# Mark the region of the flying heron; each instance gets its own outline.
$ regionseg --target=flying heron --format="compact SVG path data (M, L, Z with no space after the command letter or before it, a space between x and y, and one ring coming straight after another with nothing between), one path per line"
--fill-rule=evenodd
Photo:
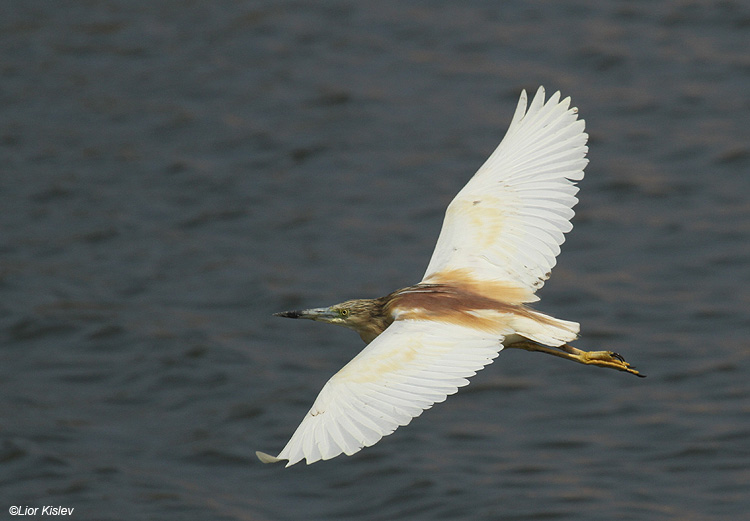
M380 298L351 300L328 307L276 313L280 317L309 319L348 327L358 332L367 346L324 385L319 395L286 446L276 457L257 451L258 458L265 463L287 460L287 467L305 459L308 464L345 454L351 455L375 443L469 383L467 379L493 361L504 347L546 353L580 363L641 375L618 354L610 351L582 351L568 344L578 337L579 324L546 315L525 305L538 299L535 293L549 276L567 232L571 230L578 189L574 182L583 179L588 137L568 97L561 101L558 91L545 102L545 90L540 86L527 110L527 94L523 90L508 130L502 142L448 206L438 241L422 281Z

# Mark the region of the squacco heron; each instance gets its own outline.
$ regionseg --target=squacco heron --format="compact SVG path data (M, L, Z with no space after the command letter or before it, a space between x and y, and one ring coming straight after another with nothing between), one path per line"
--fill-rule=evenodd
M286 446L276 457L257 451L260 460L267 463L287 460L287 467L305 459L308 464L345 454L351 455L375 443L469 383L467 379L492 362L503 348L516 348L549 354L580 363L641 375L618 354L610 351L581 351L568 344L578 337L579 323L553 318L527 306L549 276L566 233L570 231L576 197L587 161L587 134L568 98L561 101L559 91L545 102L545 90L540 87L527 109L527 92L522 93L508 130L502 142L448 206L438 240L422 281L380 298L351 300L328 307L276 313L281 317L309 319L348 327L358 332L367 346L324 385L319 395Z

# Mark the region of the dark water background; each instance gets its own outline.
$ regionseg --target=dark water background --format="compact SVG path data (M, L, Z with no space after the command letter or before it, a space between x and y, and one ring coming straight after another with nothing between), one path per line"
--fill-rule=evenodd
M74 508L74 520L500 519L505 520L738 520L750 510L750 6L740 0L460 2L124 1L1 2L0 23L0 519L11 519L8 507L56 505ZM581 190L575 226L537 308L582 323L581 348L617 350L649 376L646 380L531 353L505 352L457 395L357 456L285 469L256 462L256 449L275 452L283 446L325 381L362 347L357 335L344 329L272 318L271 312L382 294L420 280L437 236L445 206L502 138L521 89L541 85L573 97L590 132L590 164Z

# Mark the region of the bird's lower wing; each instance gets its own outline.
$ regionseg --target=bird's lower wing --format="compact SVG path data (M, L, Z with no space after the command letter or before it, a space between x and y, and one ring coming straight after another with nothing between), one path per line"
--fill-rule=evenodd
M455 324L426 320L397 320L327 382L294 434L280 453L275 457L258 451L257 456L265 463L288 460L287 467L306 458L308 464L316 461L329 459L344 453L349 455L374 444L430 407L469 383L467 379L492 361L502 348L502 335Z
M583 178L583 170L586 165L587 135L584 131L584 120L577 120L577 109L569 107L570 98L560 101L559 91L545 101L544 89L540 87L527 110L527 97L524 91L505 137L494 152L449 205L436 247L425 274L423 282L433 282L440 279L440 274L460 270L471 273L473 278L480 281L505 281L527 290L524 301L536 300L533 294L547 279L564 240L564 234L572 228L571 222L578 189L573 182Z

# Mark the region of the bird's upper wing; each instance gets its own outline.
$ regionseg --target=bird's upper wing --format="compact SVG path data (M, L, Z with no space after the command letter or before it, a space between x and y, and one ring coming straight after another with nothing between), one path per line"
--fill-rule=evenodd
M502 335L495 331L479 331L473 328L447 322L408 319L395 321L326 383L309 411L283 450L275 457L258 451L257 456L264 462L288 460L287 467L305 459L308 463L332 458L343 453L350 455L367 446L371 446L400 426L405 425L435 403L443 401L460 387L469 384L467 379L492 361L502 348Z
M522 93L510 126L499 146L448 206L441 232L423 280L429 282L447 271L468 270L477 281L510 282L528 290L526 301L538 300L532 293L543 285L556 261L565 233L569 231L578 189L573 182L583 178L583 170L586 165L587 135L584 131L584 120L577 120L577 109L569 108L570 98L560 101L559 91L545 103L545 90L540 87L527 110L527 92Z

